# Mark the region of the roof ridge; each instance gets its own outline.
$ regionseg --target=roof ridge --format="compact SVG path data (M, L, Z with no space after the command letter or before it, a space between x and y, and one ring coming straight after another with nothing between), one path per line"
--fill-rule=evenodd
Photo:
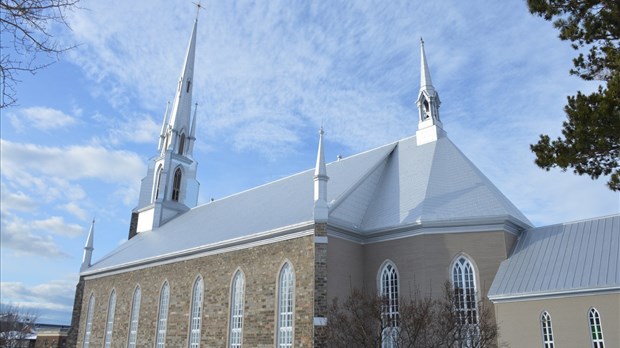
M338 208L354 191L374 173L386 160L393 152L397 146L398 142L390 144L394 147L388 152L373 165L360 179L341 194L338 198L334 200L334 203L330 205L330 212Z

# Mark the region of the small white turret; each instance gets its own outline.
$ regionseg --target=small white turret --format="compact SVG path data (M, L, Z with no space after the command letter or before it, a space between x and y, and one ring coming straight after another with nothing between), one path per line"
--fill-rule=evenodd
M314 175L314 221L322 223L327 222L329 210L327 203L327 182L329 178L327 175L323 145L323 136L324 132L322 126L319 133L319 141L317 157Z
M81 263L80 272L81 272L87 269L91 266L92 262L92 254L94 249L93 245L94 237L94 231L95 219L93 218L91 226L88 234L86 243L84 249L82 264Z
M438 94L433 86L425 54L424 41L420 38L421 52L421 68L420 89L416 103L419 111L419 118L418 129L416 133L417 145L421 145L435 141L439 138L445 136L445 131L443 130L439 115L440 100Z

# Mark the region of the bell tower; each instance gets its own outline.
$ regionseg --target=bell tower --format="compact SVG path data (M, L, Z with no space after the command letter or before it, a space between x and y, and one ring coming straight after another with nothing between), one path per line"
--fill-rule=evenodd
M416 133L417 145L421 145L435 141L439 138L445 136L445 132L442 125L439 115L440 100L437 92L433 86L425 54L424 41L420 38L421 52L421 69L420 89L416 103L419 111L419 118L418 129Z
M129 240L138 233L155 229L197 205L199 184L196 179L197 163L193 158L193 149L195 140L197 104L192 111L192 97L195 53L198 16L196 16L183 67L180 75L171 109L167 107L163 119L158 145L157 154L150 160L147 175L142 179L139 200L137 207L133 209L129 233Z

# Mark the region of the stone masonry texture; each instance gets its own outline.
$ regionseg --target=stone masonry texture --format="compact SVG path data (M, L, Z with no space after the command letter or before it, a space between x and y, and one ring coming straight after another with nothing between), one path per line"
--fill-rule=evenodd
M313 321L315 302L314 298L315 284L315 253L314 236L311 235L260 246L218 254L208 255L187 260L144 268L85 280L80 310L73 316L79 323L76 346L82 347L89 298L92 293L96 297L91 338L91 346L99 347L103 345L109 296L114 288L117 298L111 347L123 347L127 345L133 293L136 287L140 285L142 296L139 317L137 341L137 347L153 347L155 342L160 290L166 279L170 286L169 312L166 339L166 347L180 347L188 345L189 315L193 285L198 276L203 276L204 293L201 335L201 347L226 347L228 343L231 292L230 287L234 275L237 270L243 271L246 279L243 330L243 345L249 347L274 347L276 338L277 283L280 270L286 261L291 263L295 278L294 321L294 347L314 347L314 332Z

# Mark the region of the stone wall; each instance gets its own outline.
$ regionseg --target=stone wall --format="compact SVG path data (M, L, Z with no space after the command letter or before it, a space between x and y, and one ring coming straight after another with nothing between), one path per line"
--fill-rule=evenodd
M204 294L201 339L201 345L211 347L227 347L230 310L230 286L235 272L239 269L245 273L245 306L243 328L243 345L250 347L273 347L275 343L278 274L285 262L290 262L295 272L295 304L294 347L310 347L314 346L313 333L315 264L314 235L280 242L186 260L118 274L86 280L84 286L84 298L82 302L77 346L81 348L87 314L88 299L93 292L96 298L91 340L91 346L103 346L108 302L112 289L116 291L117 299L112 343L112 347L123 347L127 345L132 296L136 286L140 285L142 296L138 328L137 347L154 347L160 290L165 280L170 284L170 299L166 340L166 347L187 347L192 286L196 278L201 275L204 281Z

